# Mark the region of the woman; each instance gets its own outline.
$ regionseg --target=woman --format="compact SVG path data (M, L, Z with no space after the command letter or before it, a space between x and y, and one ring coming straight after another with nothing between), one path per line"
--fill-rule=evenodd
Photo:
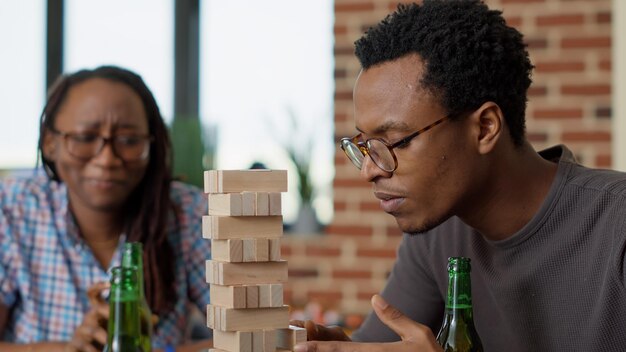
M203 312L209 300L209 290L204 278L204 261L210 257L210 242L201 237L201 216L207 212L207 203L203 194L196 188L171 181L171 147L166 128L152 93L138 75L122 68L106 66L61 77L52 89L41 117L39 151L46 174L26 179L8 179L0 182L0 313L0 350L23 351L94 351L106 343L106 331L101 327L108 316L108 306L98 294L107 287L108 269L119 264L121 248L126 240L143 242L146 296L152 311L160 317L153 334L153 347L158 349L180 344L183 338L189 302L195 303ZM181 346L176 351L194 350Z

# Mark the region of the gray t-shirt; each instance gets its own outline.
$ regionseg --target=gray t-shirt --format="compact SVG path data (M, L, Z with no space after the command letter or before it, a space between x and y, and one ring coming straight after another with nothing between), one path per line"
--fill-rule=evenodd
M425 234L419 235L405 235L398 251L398 258L382 294L388 301L414 320L428 326L437 334L443 317L448 280L446 268L448 256L463 256L471 258L474 321L486 351L626 351L626 276L625 267L626 237L626 174L614 171L590 169L577 164L571 152L563 146L557 146L539 153L546 159L558 161L558 171L548 194L536 215L517 233L503 241L490 241L455 217ZM400 338L371 313L362 326L352 337L356 341L396 341Z

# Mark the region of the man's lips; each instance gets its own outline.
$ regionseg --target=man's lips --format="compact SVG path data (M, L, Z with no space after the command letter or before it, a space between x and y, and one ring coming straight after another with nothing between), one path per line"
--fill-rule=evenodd
M391 194L389 193L376 191L374 194L376 198L380 199L380 205L383 210L388 213L394 213L400 206L403 202L405 198L399 195Z

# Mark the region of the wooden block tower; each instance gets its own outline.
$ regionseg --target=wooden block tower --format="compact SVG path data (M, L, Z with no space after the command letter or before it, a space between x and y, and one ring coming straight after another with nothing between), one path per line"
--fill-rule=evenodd
M208 195L209 214L202 219L203 237L212 240L212 259L206 261L206 279L210 286L211 303L207 307L207 326L213 329L214 348L210 351L257 352L291 351L296 343L306 341L306 330L289 325L289 307L283 304L283 285L288 279L287 261L281 259L280 242L283 232L281 192L287 192L287 170L211 170L204 173L205 191Z

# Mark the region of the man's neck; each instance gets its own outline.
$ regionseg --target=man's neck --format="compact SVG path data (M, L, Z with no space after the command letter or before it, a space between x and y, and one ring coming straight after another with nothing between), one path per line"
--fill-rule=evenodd
M516 149L497 151L506 155L497 156L493 159L502 161L491 166L489 179L485 181L479 196L475 197L477 201L469 206L466 212L460 215L463 221L474 228L489 240L502 240L508 238L528 224L538 211L545 200L556 174L557 164L541 158L530 145L526 144Z

